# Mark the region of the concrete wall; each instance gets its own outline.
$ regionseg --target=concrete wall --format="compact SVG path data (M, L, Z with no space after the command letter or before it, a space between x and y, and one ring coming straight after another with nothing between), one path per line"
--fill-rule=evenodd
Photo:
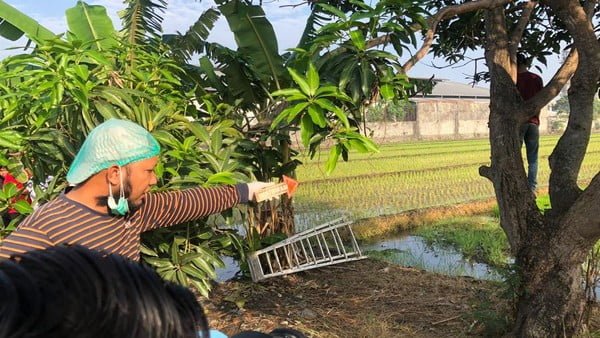
M416 106L416 121L411 121L388 123L367 123L375 139L382 140L438 139L482 138L488 136L489 100L447 99L414 99ZM540 133L546 133L548 129L548 111L543 109L540 118Z
M372 133L374 139L380 142L408 140L433 139L449 139L482 138L488 136L489 100L463 99L414 99L416 106L415 121L391 122L375 122L367 123L368 134ZM548 110L543 108L540 118L540 133L548 133ZM292 140L299 140L299 136L292 135Z

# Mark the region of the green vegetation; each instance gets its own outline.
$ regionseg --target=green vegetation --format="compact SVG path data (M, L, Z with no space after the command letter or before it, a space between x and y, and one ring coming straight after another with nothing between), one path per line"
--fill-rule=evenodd
M486 263L495 267L505 267L508 261L509 246L505 234L499 225L498 219L487 216L477 216L475 217L464 217L442 220L428 226L416 229L415 235L423 237L429 244L444 245L452 246L462 253L466 258Z
M44 192L38 189L36 203L42 203L55 197L66 185L64 175L77 150L90 130L108 118L121 118L136 122L150 131L162 145L161 161L156 170L159 181L157 190L177 189L188 186L228 184L253 180L269 181L294 172L297 152L291 148L290 131L299 128L310 154L315 154L324 140L333 146L325 168L332 171L339 157L347 160L349 151L377 151L375 144L358 132L367 101L385 100L389 102L404 100L413 88L397 56L367 42L385 32L397 53L409 48L405 43L416 40L414 30L404 28L417 24L424 26L425 9L417 3L392 4L381 1L373 7L363 3L356 3L342 10L326 4L314 5L298 48L280 55L276 35L261 6L237 0L216 0L217 6L199 14L198 20L183 34L162 34L162 21L167 2L125 1L121 13L121 30L117 32L104 7L80 2L66 11L68 33L56 35L28 16L0 0L0 37L14 40L24 35L31 41L30 48L0 61L0 163L17 176L26 168L32 170L35 185L50 176L55 177ZM231 221L231 212L144 235L142 252L144 260L155 268L163 278L196 288L206 296L216 268L223 265L218 255L233 256L243 261L245 252L257 249L269 233L293 232L291 200L284 199L234 211L246 214L246 241L233 229L217 229L211 224ZM216 21L221 16L226 19L238 45L236 50L206 40ZM12 202L15 191L8 187L0 195L0 212L12 206L24 214L8 225L0 224L0 234L5 237L30 211Z
M484 139L469 140L416 142L381 145L379 154L365 154L353 153L349 162L339 162L335 170L329 177L323 170L322 160L317 155L314 160L304 159L304 164L296 168L300 184L295 200L295 209L298 214L298 226L305 227L325 219L349 213L355 219L395 214L428 207L453 205L459 203L494 197L492 183L478 175L478 167L489 162L489 141ZM600 134L594 134L591 138L579 177L581 183L586 184L600 169ZM538 180L542 190L548 185L549 169L547 159L558 140L558 136L550 135L541 137ZM537 203L545 203L542 199ZM548 208L540 205L541 209Z

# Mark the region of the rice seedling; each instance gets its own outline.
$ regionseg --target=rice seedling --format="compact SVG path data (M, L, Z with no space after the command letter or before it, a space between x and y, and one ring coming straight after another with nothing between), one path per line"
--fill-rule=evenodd
M311 226L314 222L322 219L327 220L343 215L355 219L392 215L412 210L449 205L492 198L494 195L491 183L478 175L478 167L489 162L489 140L458 140L451 141L413 142L381 145L381 153L375 154L351 153L349 162L341 162L332 176L327 176L322 172L323 164L318 156L312 160L305 159L305 164L298 167L297 174L301 184L298 189L295 199L296 219L302 228ZM579 176L581 184L586 185L600 169L600 134L594 134L591 138L588 148L588 155L583 163ZM544 189L547 185L550 172L547 159L552 149L558 140L558 136L542 136L540 144L540 157L538 177L540 188Z

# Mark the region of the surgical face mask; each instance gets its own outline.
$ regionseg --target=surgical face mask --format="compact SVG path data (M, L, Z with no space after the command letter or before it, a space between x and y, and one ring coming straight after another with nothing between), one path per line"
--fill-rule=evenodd
M124 188L121 168L119 168L120 186L119 199L116 203L112 193L112 188L109 182L109 193L108 197L107 202L109 208L113 214L122 216L126 214L129 210L129 205L127 200L124 195Z

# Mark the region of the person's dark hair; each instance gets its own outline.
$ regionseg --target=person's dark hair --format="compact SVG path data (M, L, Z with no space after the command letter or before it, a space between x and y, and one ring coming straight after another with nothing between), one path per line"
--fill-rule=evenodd
M529 67L529 61L527 57L523 54L522 53L518 53L517 56L517 65L520 66L524 66Z
M208 324L202 308L190 290L164 281L151 269L117 255L105 255L80 246L59 246L13 256L8 260L0 260L0 337L90 337L157 337L197 337L200 330L202 337L208 337Z

